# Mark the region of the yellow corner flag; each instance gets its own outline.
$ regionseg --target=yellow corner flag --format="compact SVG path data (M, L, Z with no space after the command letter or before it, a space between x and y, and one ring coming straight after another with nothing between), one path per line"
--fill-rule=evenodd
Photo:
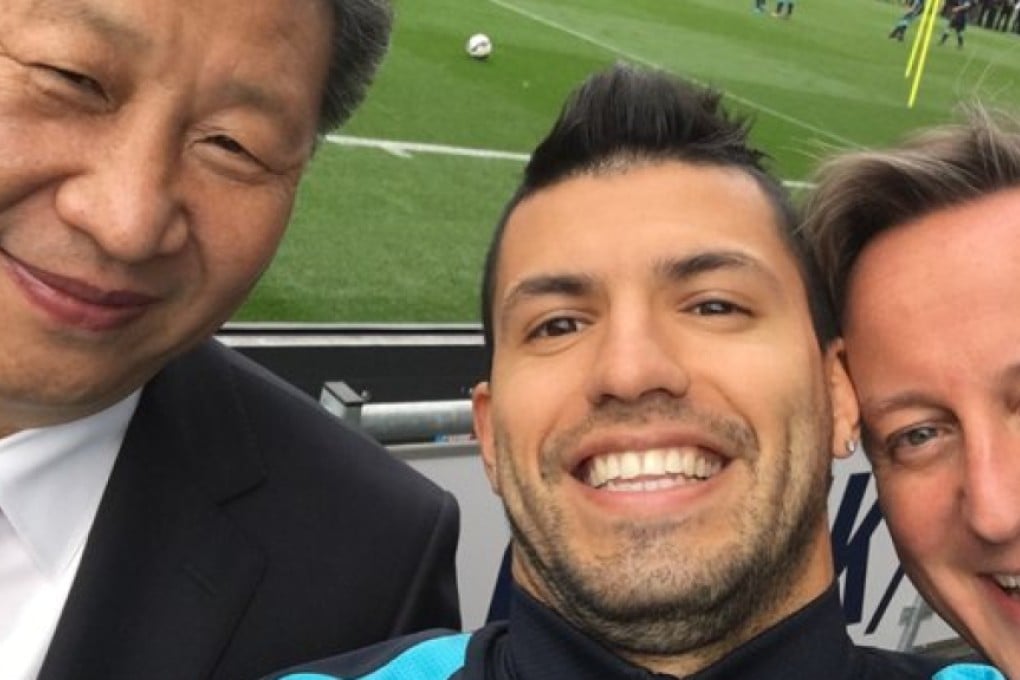
M908 108L913 108L917 95L936 21L938 8L941 0L928 0L922 14L921 23L915 37L907 65L905 77L909 78L913 73L913 80L908 100Z

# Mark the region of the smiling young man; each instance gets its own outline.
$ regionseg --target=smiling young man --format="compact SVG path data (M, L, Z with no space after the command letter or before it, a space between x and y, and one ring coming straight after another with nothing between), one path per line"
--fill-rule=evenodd
M588 79L569 101L552 131L534 153L490 246L483 287L483 316L492 369L473 394L475 424L489 481L505 506L512 528L514 592L509 623L493 624L471 635L413 637L301 668L282 678L456 678L462 680L683 677L701 680L932 678L937 662L855 647L847 636L834 577L826 515L826 496L831 460L853 448L858 411L825 305L810 294L810 264L792 235L793 214L782 187L761 168L762 154L748 146L746 126L720 110L720 96L661 73L618 66Z
M243 678L306 658L435 625L458 625L453 562L458 517L452 499L363 438L344 429L314 403L208 338L232 314L268 265L288 222L297 185L320 133L347 119L386 47L389 9L377 0L182 0L7 0L0 15L0 607L0 673L6 679Z
M1020 129L1000 125L979 111L967 124L931 130L896 149L844 155L826 164L808 208L806 227L823 265L845 329L847 366L860 396L866 451L873 466L882 508L906 571L935 609L1011 678L1020 678L1020 318L1015 311L1020 294Z

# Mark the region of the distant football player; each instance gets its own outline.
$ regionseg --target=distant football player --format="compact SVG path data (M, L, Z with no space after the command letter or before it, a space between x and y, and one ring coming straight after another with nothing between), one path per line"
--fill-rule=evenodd
M961 49L964 45L964 33L967 25L969 12L973 5L972 0L946 0L946 4L943 10L947 23L940 37L939 45L945 44L951 32L955 32L958 46Z
M908 10L897 22L894 26L888 37L902 42L904 40L905 32L913 21L922 14L925 6L925 0L912 0L911 4Z
M794 8L795 0L779 0L776 5L776 9L772 16L780 18L789 19L792 15Z

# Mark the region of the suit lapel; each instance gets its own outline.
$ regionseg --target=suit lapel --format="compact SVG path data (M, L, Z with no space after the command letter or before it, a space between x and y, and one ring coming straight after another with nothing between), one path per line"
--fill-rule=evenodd
M101 677L108 680L123 678L208 678L231 636L264 571L265 555L238 529L221 506L257 485L263 476L238 395L223 374L229 370L216 359L219 350L205 346L170 365L146 387L105 492L73 586L39 678L43 680Z

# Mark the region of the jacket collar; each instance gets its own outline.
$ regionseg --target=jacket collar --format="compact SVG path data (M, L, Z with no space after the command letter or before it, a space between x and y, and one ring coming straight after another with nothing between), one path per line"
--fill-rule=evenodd
M849 669L853 663L854 646L847 634L836 585L832 584L825 592L798 612L761 633L714 664L691 676L687 680L781 680L797 677L809 678L840 677L834 669ZM512 599L505 657L497 662L514 670L507 676L525 680L556 680L566 677L589 677L643 680L668 677L631 664L575 628L556 613L517 588Z
M83 554L82 561L39 679L54 680L75 677L163 677L171 666L176 677L208 678L262 576L266 556L236 526L224 508L229 501L256 487L265 476L243 405L224 358L224 349L211 341L171 363L146 386L118 457Z

